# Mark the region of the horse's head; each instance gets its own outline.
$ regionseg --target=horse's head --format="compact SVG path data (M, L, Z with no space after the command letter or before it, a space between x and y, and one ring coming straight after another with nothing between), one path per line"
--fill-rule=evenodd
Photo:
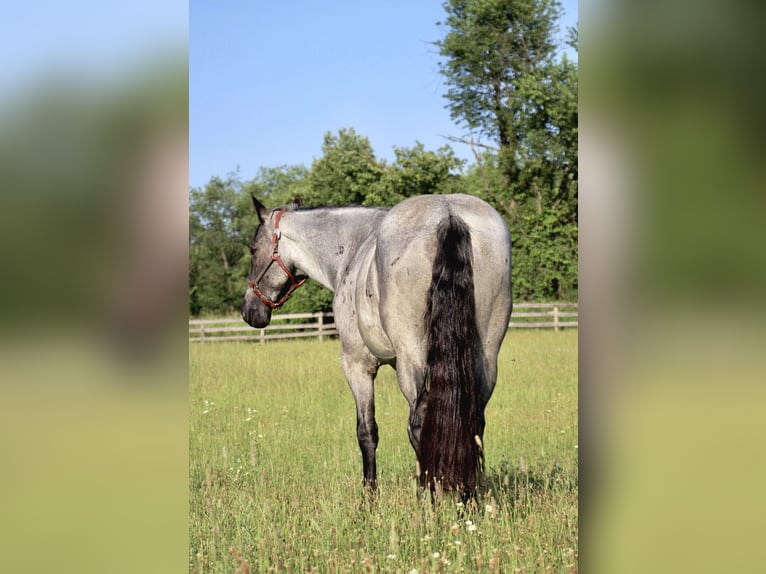
M260 222L249 245L251 256L251 267L248 279L248 285L241 308L242 317L250 325L257 328L263 328L269 324L273 310L282 306L287 300L294 290L305 282L307 278L295 279L295 270L285 264L279 251L281 234L279 227L281 217L289 208L269 210L254 197L252 199ZM296 197L296 203L291 209L301 204Z

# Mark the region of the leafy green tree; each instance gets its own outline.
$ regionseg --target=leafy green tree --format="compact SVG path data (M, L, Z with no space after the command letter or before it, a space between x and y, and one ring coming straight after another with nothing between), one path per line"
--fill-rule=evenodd
M227 179L214 178L202 189L192 189L190 193L190 239L189 252L190 274L190 312L195 315L203 311L220 313L229 311L237 306L242 294L242 285L240 267L244 243L244 224L248 218L241 201L241 182L231 174Z
M418 142L411 148L394 148L395 161L385 167L380 180L368 190L363 204L370 205L391 206L411 196L441 193L453 193L462 189L459 171L465 163L454 155L454 151L448 146L444 146L435 151L426 151L422 143Z
M449 0L444 3L446 18L442 25L447 30L443 38L435 43L444 59L440 67L448 88L445 95L451 115L470 135L456 140L471 144L477 161L466 173L465 188L493 204L508 220L515 242L515 296L521 299L539 299L577 296L577 65L564 57L556 59L557 45L554 35L561 8L558 0ZM577 32L571 29L568 44L577 49ZM492 143L476 142L487 137Z
M544 299L571 300L577 298L577 228L575 224L565 222L565 215L553 208L542 213L531 211L521 215L522 223L517 229L521 231L514 236L514 259L513 263L514 295L518 300L537 300Z
M360 135L352 128L339 130L337 136L330 133L325 134L321 158L314 161L309 178L310 186L304 199L306 204L311 206L362 204L371 188L379 182L382 176L384 166L375 156L368 138Z
M448 0L443 4L448 17L442 24L447 30L445 37L435 43L444 59L439 68L447 82L448 90L446 96L451 117L470 130L499 142L501 148L514 148L524 137L518 118L528 113L529 100L520 94L520 82L554 56L556 47L553 35L561 7L557 0Z
M296 196L302 197L308 193L310 171L303 165L284 165L276 167L261 167L255 177L251 180L243 183L244 199L248 202L256 223L257 219L253 210L250 195L254 195L265 205L270 208L291 204Z

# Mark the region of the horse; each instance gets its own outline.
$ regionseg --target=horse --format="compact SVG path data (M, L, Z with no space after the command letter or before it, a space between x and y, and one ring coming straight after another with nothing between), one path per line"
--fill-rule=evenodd
M483 462L484 411L497 381L497 357L512 312L511 237L503 218L488 204L473 196L454 194L409 197L391 208L352 206L343 207L303 208L298 199L293 205L269 210L252 196L259 223L250 243L251 266L241 311L243 319L256 329L269 325L272 311L279 308L310 277L334 292L333 311L340 340L342 369L356 403L357 437L362 457L363 485L374 492L377 486L376 452L379 436L375 417L374 380L381 365L389 364L395 369L399 386L409 406L408 437L416 455L420 487L437 494L451 490L466 498L474 497Z

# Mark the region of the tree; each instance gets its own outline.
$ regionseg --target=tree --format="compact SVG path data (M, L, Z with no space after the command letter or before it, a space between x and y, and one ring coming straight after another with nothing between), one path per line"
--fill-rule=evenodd
M440 71L446 78L448 89L446 96L451 117L471 131L498 141L502 149L513 149L523 138L519 119L530 111L528 98L520 96L520 82L554 56L556 45L553 38L556 21L560 15L560 5L557 0L449 0L443 4L448 16L442 25L449 30L442 40L435 42L444 60L440 65Z
M189 253L190 275L190 312L195 315L203 310L211 312L226 312L237 307L242 295L242 286L240 264L247 243L244 239L244 224L248 218L241 201L241 183L233 174L226 179L214 178L202 189L192 189L190 193L190 238Z
M461 178L459 172L465 163L454 155L454 151L448 146L444 146L435 151L426 151L422 143L418 142L411 148L394 148L395 160L392 164L386 165L379 181L369 189L364 200L365 205L391 206L411 196L440 193L452 193L462 190Z
M322 157L314 161L309 178L310 186L306 192L305 203L311 205L362 205L391 206L410 196L437 193L450 193L460 188L459 170L463 167L463 161L457 158L450 146L444 146L435 151L429 151L419 142L412 148L394 147L395 161L389 164L376 158L368 138L350 129L340 129L337 135L326 133L324 140Z
M518 298L559 298L577 294L577 65L564 57L556 60L557 45L554 35L561 8L558 0L448 0L443 4L447 15L442 27L447 30L442 40L435 42L443 59L439 69L446 79L448 108L452 116L470 135L452 139L471 144L477 163L467 173L466 188L493 204L506 217L514 237L516 282L514 289ZM577 31L570 30L568 43L577 49ZM483 143L480 138L489 138L492 143Z
M310 186L304 199L307 205L339 205L362 204L371 188L379 182L383 172L383 164L376 159L368 138L360 135L352 128L339 130L337 136L326 132L322 148L323 156L319 159L314 161L309 178Z
M255 177L243 184L244 198L248 203L252 212L252 203L248 196L253 195L268 207L275 207L291 203L297 195L302 197L308 193L309 185L309 170L303 165L284 165L276 167L261 167ZM258 221L253 210L254 221Z

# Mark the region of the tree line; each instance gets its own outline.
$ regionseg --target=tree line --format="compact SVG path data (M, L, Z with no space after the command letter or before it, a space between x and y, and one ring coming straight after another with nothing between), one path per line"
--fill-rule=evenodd
M298 195L306 206L347 205L391 206L410 196L425 194L467 193L484 199L499 211L508 224L513 240L513 299L531 301L577 299L578 226L577 215L577 63L559 54L554 32L562 10L557 0L450 0L444 3L443 38L433 43L441 55L440 73L445 77L447 106L462 135L448 138L456 145L469 145L476 160L470 164L458 158L449 144L429 151L422 144L394 149L394 159L390 162L377 158L368 138L349 127L325 134L321 156L310 165L262 167L254 178L244 181L236 174L212 178L204 187L190 189L189 303L191 315L228 313L240 307L251 260L247 245L258 223L249 197L253 194L270 207L289 203ZM311 280L285 304L284 312L305 312L331 309L332 293ZM567 44L577 50L577 31L569 29Z

